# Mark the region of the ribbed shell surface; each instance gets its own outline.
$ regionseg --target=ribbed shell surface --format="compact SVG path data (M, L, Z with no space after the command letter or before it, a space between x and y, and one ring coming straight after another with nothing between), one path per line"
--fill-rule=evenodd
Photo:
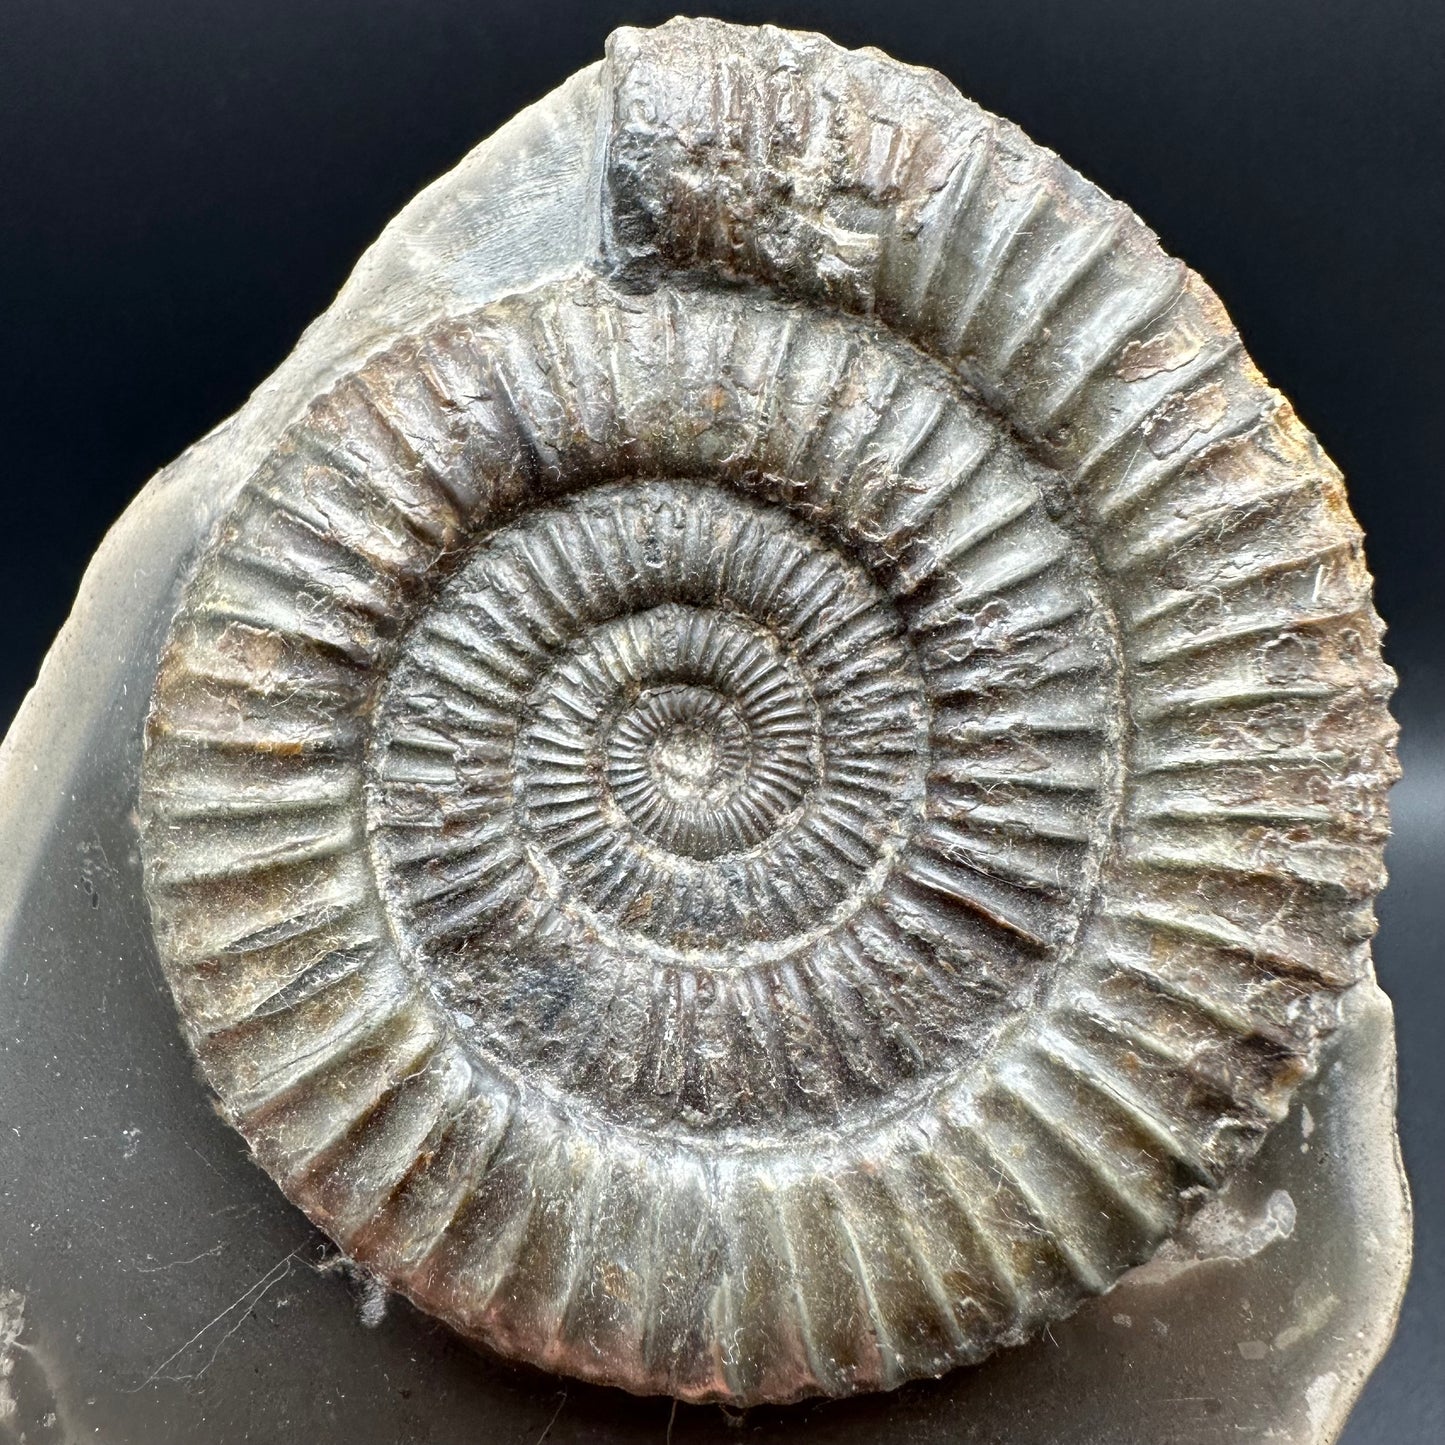
M1339 474L1247 358L1217 299L1125 209L934 75L808 36L696 21L614 35L603 74L596 255L586 267L394 343L314 401L239 494L189 579L163 658L148 729L141 826L154 930L188 1035L225 1109L284 1191L357 1260L458 1330L513 1358L637 1391L748 1404L888 1388L1018 1343L1149 1256L1282 1114L1367 959L1394 766L1379 622Z

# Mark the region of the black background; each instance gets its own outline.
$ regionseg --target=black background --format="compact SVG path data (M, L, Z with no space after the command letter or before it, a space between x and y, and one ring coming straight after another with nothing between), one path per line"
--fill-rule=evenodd
M1438 0L998 0L715 3L711 14L816 29L935 68L1136 209L1225 299L1253 356L1347 473L1390 631L1407 777L1395 794L1396 832L1376 963L1400 1013L1403 1138L1418 1212L1417 1264L1399 1335L1344 1436L1348 1445L1445 1441L1445 822L1445 473L1445 286L1445 6ZM667 19L675 5L489 0L0 0L0 727L17 708L105 530L152 472L237 408L330 300L360 253L401 205L505 119L598 56L612 26Z

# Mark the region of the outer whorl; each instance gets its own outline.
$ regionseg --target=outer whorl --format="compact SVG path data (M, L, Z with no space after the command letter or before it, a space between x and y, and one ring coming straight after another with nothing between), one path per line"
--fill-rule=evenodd
M149 725L141 817L154 928L188 1034L226 1110L288 1194L350 1253L425 1308L508 1356L637 1391L746 1403L892 1387L1018 1342L1146 1258L1280 1116L1368 957L1393 740L1368 577L1337 473L1246 357L1217 300L1124 209L935 76L805 35L678 21L614 37L601 77L597 247L588 265L391 345L315 400L242 490L195 567L165 652Z

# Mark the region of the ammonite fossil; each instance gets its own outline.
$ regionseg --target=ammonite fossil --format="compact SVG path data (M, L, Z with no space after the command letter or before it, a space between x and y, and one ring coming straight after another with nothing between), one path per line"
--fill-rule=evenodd
M153 924L187 1032L225 1110L287 1193L357 1261L464 1333L515 1359L637 1391L746 1403L888 1388L1018 1343L1149 1256L1280 1116L1368 957L1394 736L1368 578L1338 474L1245 355L1217 299L1126 210L932 74L788 32L678 21L655 32L622 31L571 102L594 119L579 161L593 205L583 254L475 307L432 316L325 385L229 504L193 570L164 655L149 725L141 814Z

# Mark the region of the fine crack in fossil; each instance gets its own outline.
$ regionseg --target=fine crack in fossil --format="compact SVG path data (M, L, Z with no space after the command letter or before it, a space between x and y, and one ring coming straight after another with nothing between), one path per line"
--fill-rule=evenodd
M1122 207L932 74L791 32L682 21L614 36L599 77L592 244L579 264L388 344L309 403L226 510L187 585L155 687L142 792L144 854L155 933L190 1038L228 1113L290 1197L364 1266L463 1332L512 1357L637 1391L747 1403L888 1388L1018 1343L1152 1254L1280 1116L1368 959L1394 745L1368 576L1337 472L1243 353L1217 299Z

